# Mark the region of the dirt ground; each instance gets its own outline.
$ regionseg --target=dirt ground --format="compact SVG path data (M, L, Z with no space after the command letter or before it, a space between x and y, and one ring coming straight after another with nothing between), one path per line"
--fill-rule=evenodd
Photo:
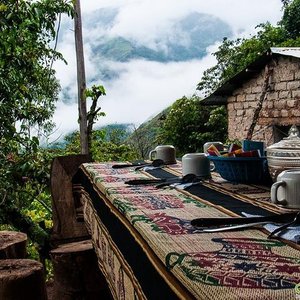
M54 281L52 280L48 280L46 283L46 287L48 300L60 300L54 298ZM101 299L104 300L113 300L113 299L109 291L108 290L104 290L102 296L101 294Z
M53 287L54 283L53 280L49 280L48 282L47 280L46 287L47 292L48 300L56 300L58 299L54 299L53 291Z

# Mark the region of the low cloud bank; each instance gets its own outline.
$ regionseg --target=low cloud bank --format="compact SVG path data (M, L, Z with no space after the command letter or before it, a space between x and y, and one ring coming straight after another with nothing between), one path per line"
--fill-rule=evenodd
M249 36L257 24L268 21L274 24L282 17L281 0L271 0L265 1L255 0L251 1L229 0L212 0L207 2L195 0L183 0L174 2L173 0L149 0L131 1L113 0L82 1L82 10L85 42L84 46L86 71L88 86L92 84L103 84L108 95L101 97L99 103L106 115L97 122L96 126L117 123L133 123L137 126L156 114L183 96L189 96L196 92L196 87L202 75L203 71L215 64L215 58L211 55L217 48L217 44L209 46L205 58L187 61L171 62L166 63L136 59L125 62L109 61L96 61L92 49L96 40L105 33L109 36L119 36L136 41L142 45L157 49L157 47L164 47L163 41L172 38L177 38L174 34L170 36L170 29L175 20L192 12L199 12L213 15L221 19L229 24L235 36L240 35ZM58 104L54 117L57 128L52 137L53 141L71 131L78 129L78 123L76 68L73 25L71 21L65 20L63 33L60 39L58 50L63 54L69 65L60 62L55 64L55 68L62 87L61 100ZM94 10L104 7L115 7L116 15L111 24L107 27L95 26L87 19ZM104 68L117 75L105 80L100 79L100 74Z

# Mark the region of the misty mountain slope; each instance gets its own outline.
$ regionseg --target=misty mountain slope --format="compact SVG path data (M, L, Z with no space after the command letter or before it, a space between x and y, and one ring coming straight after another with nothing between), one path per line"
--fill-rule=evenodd
M87 87L100 84L104 86L107 92L106 96L100 99L100 106L107 115L96 124L128 123L141 124L145 120L149 120L150 115L157 114L171 104L174 100L189 92L195 86L193 82L195 76L200 76L202 63L201 59L208 54L206 49L226 37L230 38L233 34L230 25L215 16L197 12L188 13L180 17L167 14L166 18L162 17L159 22L155 15L139 22L136 13L135 17L125 13L123 8L106 8L84 13L82 20L87 83ZM74 48L74 33L72 20L68 20L61 27L59 38L59 44L69 56L70 66L66 73L61 71L62 90L60 94L62 112L57 114L59 120L63 119L65 124L65 115L75 115L77 102L76 67Z
M122 36L120 29L123 25L119 18L120 14L119 8L107 7L109 8L103 8L84 14L83 19L84 34L85 58L93 71L87 74L87 86L100 83L108 87L114 86L118 79L124 77L129 68L131 61L160 62L158 63L181 62L188 62L195 59L201 59L207 54L206 50L208 46L222 40L225 36L230 37L232 33L229 25L220 19L214 16L197 12L190 13L181 18L174 18L166 21L167 26L163 26L153 34L148 33L150 29L144 31L146 39L140 39L133 34L132 36ZM64 85L61 93L63 102L67 104L77 102L76 89L70 80ZM69 19L68 22L62 25L59 38L59 43L67 45L67 51L71 51L68 45L73 38L72 23ZM153 24L154 28L158 24Z
M92 43L92 50L95 60L106 59L122 62L126 62L132 59L142 59L162 62L179 61L185 61L193 59L201 59L206 53L206 48L217 41L221 41L225 37L230 37L232 32L228 24L218 18L211 15L194 12L178 20L174 20L167 33L165 32L155 40L156 49L152 49L148 46L143 44L139 41L120 36L111 36L108 29L106 34L100 31L98 37ZM99 27L103 24L103 29L113 28L118 12L107 9L102 9L93 13L92 20L94 27ZM108 23L104 23L105 19Z

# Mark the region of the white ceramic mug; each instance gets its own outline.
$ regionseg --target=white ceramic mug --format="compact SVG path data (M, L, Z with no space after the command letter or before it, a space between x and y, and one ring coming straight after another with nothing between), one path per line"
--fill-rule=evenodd
M204 153L187 153L189 154L185 154L182 158L182 172L183 176L187 174L194 174L199 177L208 178L212 177L211 176L210 171L210 162L206 154Z
M288 208L300 208L300 169L290 169L282 172L278 175L277 180L271 187L271 200L273 203L281 205Z
M160 145L155 148L155 149L150 151L149 156L149 158L150 160L159 159L163 160L165 164L175 164L176 162L176 151L174 146L170 145Z

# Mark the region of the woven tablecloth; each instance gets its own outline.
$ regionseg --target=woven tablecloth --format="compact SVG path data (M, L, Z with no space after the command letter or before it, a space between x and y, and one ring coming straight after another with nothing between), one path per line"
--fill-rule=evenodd
M150 290L145 291L125 255L118 247L118 233L116 228L110 232L106 225L104 210L108 209L120 223L124 225L145 254L150 263L174 294L177 298L217 299L295 299L296 295L295 286L300 283L300 253L298 245L278 240L268 239L266 233L258 229L213 233L203 233L189 223L191 219L202 217L222 217L238 215L236 211L228 206L218 204L218 199L229 202L234 198L255 207L276 212L281 210L269 202L269 187L230 184L217 176L197 187L199 193L168 188L158 189L150 185L129 186L123 183L127 180L153 177L151 175L131 168L113 169L110 163L86 163L81 166L81 171L94 189L93 195L88 191L83 192L85 207L85 220L92 235L102 271L107 278L115 299L144 299L154 297ZM208 188L221 193L213 202L201 195L201 189ZM170 174L181 174L181 164L175 164L166 169ZM153 289L160 288L154 284ZM139 260L138 252L135 260ZM167 299L162 295L161 299ZM115 238L111 239L112 233Z

